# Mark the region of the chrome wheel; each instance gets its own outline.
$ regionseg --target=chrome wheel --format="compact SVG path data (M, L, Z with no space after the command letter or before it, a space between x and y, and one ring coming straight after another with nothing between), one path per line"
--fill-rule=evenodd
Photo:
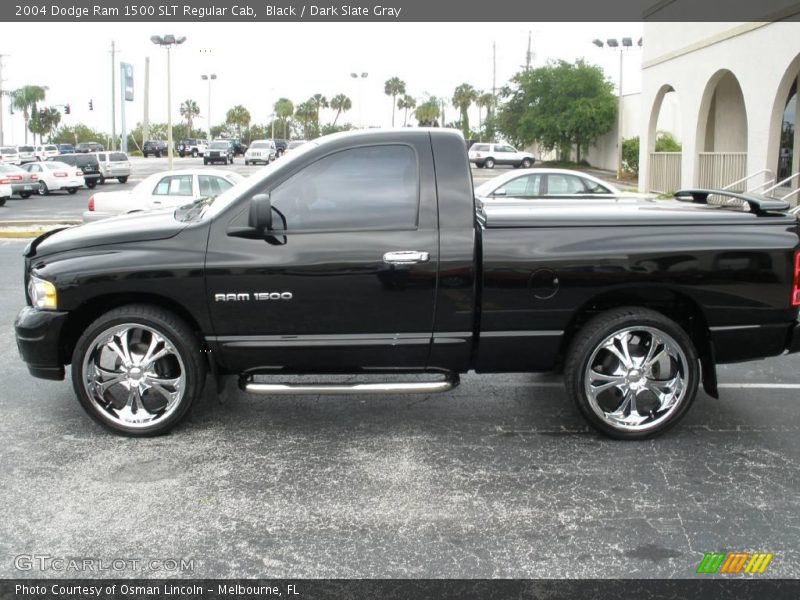
M152 327L135 323L124 323L106 329L94 338L90 344L82 364L82 382L93 409L106 421L129 428L142 428L151 426L168 418L181 403L186 390L186 370L184 362L173 341Z
M672 337L663 331L650 326L631 326L612 333L596 346L587 363L584 373L584 385L586 397L591 410L606 423L617 430L633 432L643 432L657 428L674 414L687 395L690 372L690 364L680 344Z

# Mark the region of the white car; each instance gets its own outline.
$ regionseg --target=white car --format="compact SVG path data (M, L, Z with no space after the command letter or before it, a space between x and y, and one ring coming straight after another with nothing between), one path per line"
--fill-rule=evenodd
M94 153L97 158L101 177L98 183L104 184L107 179L116 179L121 183L126 183L131 173L131 166L128 155L123 152L98 152Z
M37 160L34 146L26 145L17 146L17 150L21 165L29 162L33 162Z
M520 171L510 171L483 183L475 189L475 195L482 200L513 199L525 200L536 199L552 200L573 199L616 199L624 197L639 197L638 194L624 193L614 186L602 180L588 174L573 170L536 168Z
M54 191L65 190L70 194L76 193L84 184L83 172L76 167L59 161L49 161L45 162L28 163L22 166L23 169L37 176L38 180L38 194L44 196Z
M47 160L49 158L53 157L57 157L60 155L57 145L48 144L46 145L42 145L36 146L34 153L36 158L41 161Z
M215 196L244 180L244 177L234 172L211 169L189 169L157 173L145 178L130 191L108 192L97 192L90 197L87 209L83 214L83 222L91 222L111 217L127 214L180 206L190 203L198 198Z
M519 151L512 146L507 144L495 143L479 143L472 144L468 152L469 161L474 164L479 168L486 168L491 169L498 165L507 165L515 167L530 168L535 162L535 158L531 153Z
M255 140L250 145L245 152L244 159L245 165L261 162L268 164L276 158L277 150L274 141L270 140Z
M0 163L5 164L16 165L20 165L20 161L19 154L16 148L11 146L0 146Z
M11 196L13 192L10 179L4 178L2 174L0 174L0 206L4 206L6 202Z

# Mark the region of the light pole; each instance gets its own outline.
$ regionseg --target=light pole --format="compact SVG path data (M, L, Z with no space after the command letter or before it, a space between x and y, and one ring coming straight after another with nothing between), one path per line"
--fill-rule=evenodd
M201 79L208 82L208 107L207 111L208 133L208 140L210 141L212 137L211 132L211 82L217 79L217 75L212 73L207 75L205 74L201 75Z
M154 35L150 38L153 43L167 49L167 92L168 124L168 168L170 171L173 167L173 140L172 129L171 106L171 77L170 50L173 45L179 45L187 41L185 36L177 37L171 34L162 36Z
M368 72L361 72L360 74L355 72L351 72L350 77L357 80L358 90L359 119L359 128L363 128L363 124L362 115L363 82L368 76Z
M611 49L619 51L619 68L618 91L618 121L617 144L617 180L621 179L623 174L623 155L622 151L623 141L623 96L622 92L623 80L623 49L633 47L632 37L624 37L619 40L612 38L607 39L605 43ZM604 44L602 40L598 39L594 39L592 43L599 48L603 48ZM638 46L642 45L641 37L638 42Z

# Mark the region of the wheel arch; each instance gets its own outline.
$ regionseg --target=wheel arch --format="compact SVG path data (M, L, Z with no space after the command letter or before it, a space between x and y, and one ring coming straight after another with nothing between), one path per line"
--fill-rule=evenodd
M607 310L628 306L646 308L656 311L675 322L686 331L694 345L702 365L702 381L705 391L713 397L718 398L715 354L713 344L709 333L708 320L704 310L700 303L685 292L662 286L632 286L626 288L607 291L594 296L577 309L565 330L559 352L558 363L560 367L575 336L582 326L593 317Z

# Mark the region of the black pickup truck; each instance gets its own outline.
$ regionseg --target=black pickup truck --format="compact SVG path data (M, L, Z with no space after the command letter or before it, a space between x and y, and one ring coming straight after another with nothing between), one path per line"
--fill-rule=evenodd
M108 220L43 234L24 250L27 305L15 320L18 348L33 376L62 380L69 363L76 395L90 416L112 430L135 436L164 433L178 422L201 391L209 371L219 386L228 374L238 375L241 389L259 394L427 393L452 389L461 373L562 371L568 394L592 426L613 437L638 440L665 431L687 413L701 381L707 393L717 397L715 364L756 359L800 350L797 327L800 275L798 223L780 200L725 193L736 207L709 202L710 191L694 190L678 194L684 201L566 201L561 204L476 206L464 139L454 131L418 129L401 132L362 132L338 134L310 142L221 195L178 208ZM342 383L328 374L368 375ZM290 380L286 374L314 376Z

